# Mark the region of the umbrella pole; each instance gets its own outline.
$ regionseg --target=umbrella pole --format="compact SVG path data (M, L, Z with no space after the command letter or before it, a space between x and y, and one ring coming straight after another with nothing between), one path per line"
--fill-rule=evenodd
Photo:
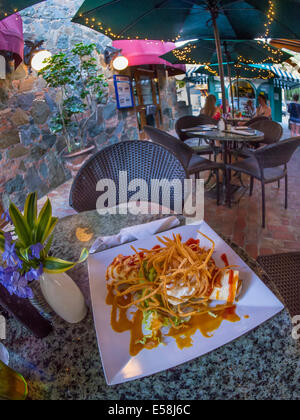
M227 70L229 79L230 87L230 91L232 107L232 117L234 120L234 104L233 89L232 80L231 69L231 65L229 64L231 61L231 57L229 52L227 48L227 44L228 43L224 42L224 46L227 62Z
M238 111L240 111L240 100L239 85L239 71L237 74L237 93L238 97L237 95L238 103Z
M231 102L232 104L232 116L234 119L234 106L233 89L231 73L231 67L228 63L227 65L228 69L228 73L230 85Z
M222 95L223 115L226 111L226 97L225 88L224 73L223 62L221 46L220 36L216 20L217 16L217 14L216 10L210 10L212 16L212 20L214 31L215 41L219 67L219 73L221 85Z

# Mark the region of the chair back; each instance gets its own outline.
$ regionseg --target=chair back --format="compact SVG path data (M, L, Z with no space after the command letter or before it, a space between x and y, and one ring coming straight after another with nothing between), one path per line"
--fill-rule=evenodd
M138 191L119 190L120 171L125 171L127 174L127 186L131 181L140 180L144 180L147 184L147 189L142 191L143 197L143 201L154 202L161 205L165 205L162 195L163 188L169 188L171 182L179 179L183 186L184 180L189 178L187 171L183 165L172 152L159 144L138 140L133 140L119 143L105 148L94 155L88 160L80 170L74 180L70 195L70 205L78 212L90 211L97 209L97 202L100 196L105 193L101 187L97 192L97 185L100 180L111 180L116 187L116 200L112 206L128 202ZM180 197L176 189L172 188L170 194L170 209L173 210L178 202L182 204L184 199L184 188L180 193ZM161 189L159 194L152 194L151 182L154 180L161 180Z
M259 116L261 117L255 117L250 120L246 123L246 126L249 126L258 121L263 121L270 120L270 118L263 116Z
M272 144L277 143L281 139L283 134L283 130L282 126L278 123L274 121L268 120L260 120L253 123L249 126L252 130L253 129L260 131L264 133L264 140L260 143L268 144Z
M148 126L144 126L144 130L149 137L151 142L152 141L155 143L160 144L168 149L173 152L186 168L187 168L193 154L193 150L187 145L182 142L175 137L159 129Z
M198 116L185 116L178 119L175 125L175 129L177 134L181 141L184 141L190 138L186 133L182 131L182 130L208 124L218 125L217 124L216 120L212 119L212 118L205 115L200 115Z
M296 137L281 141L275 144L269 145L255 151L254 153L257 160L262 170L263 169L272 168L287 165L296 150L300 145L300 137Z

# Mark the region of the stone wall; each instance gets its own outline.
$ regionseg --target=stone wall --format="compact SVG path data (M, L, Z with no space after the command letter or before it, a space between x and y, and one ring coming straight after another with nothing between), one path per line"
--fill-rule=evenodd
M10 73L5 81L0 81L0 200L6 208L10 199L21 207L28 192L37 190L40 197L63 183L70 178L70 174L64 165L62 154L65 144L63 137L53 135L49 129L49 123L52 115L56 108L56 91L47 88L44 81L22 64L17 70ZM111 43L110 39L101 34L70 21L80 6L83 0L48 0L21 12L24 26L24 39L35 41L44 39L44 47L54 53L60 51L67 52L78 42L90 43L94 42L100 52L104 52L105 47ZM89 126L89 139L100 149L107 145L128 139L135 139L139 136L136 117L134 109L117 111L112 77L112 73L106 68L101 54L99 59L109 83L108 102L104 105L99 106L98 120L90 121ZM175 82L170 79L164 80L162 71L161 77L163 86L162 97L165 129L169 129L171 125L170 121L175 118L174 112L176 100L176 93Z
M56 92L47 88L44 81L33 73L29 73L27 67L22 64L17 70L10 73L5 81L0 81L0 199L6 208L10 198L22 207L26 194L30 191L37 190L40 197L60 185L70 177L70 173L65 169L61 155L65 145L64 138L53 135L48 128L52 113L56 108ZM71 18L82 3L82 0L50 0L27 9L21 13L24 26L24 39L35 40L43 39L45 48L54 53L58 51L68 51L77 43L82 41L86 43L95 42L99 51L103 52L105 48L111 41L106 37L80 25L71 23ZM99 149L105 145L127 139L138 138L137 122L133 111L116 112L116 104L113 86L110 72L105 67L103 70L109 82L109 92L107 104L99 107L98 120L90 122L89 135Z

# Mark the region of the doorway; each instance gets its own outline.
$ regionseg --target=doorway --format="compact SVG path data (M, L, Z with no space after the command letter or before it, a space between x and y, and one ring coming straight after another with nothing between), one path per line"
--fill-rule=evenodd
M133 77L133 89L135 100L135 107L139 130L141 139L145 139L144 127L147 125L152 127L161 128L163 123L162 117L159 80L155 70L139 69L135 69Z
M234 105L235 109L240 111L243 113L247 112L247 103L251 100L255 108L256 104L255 103L256 93L255 89L251 83L249 81L245 80L237 80L233 82Z

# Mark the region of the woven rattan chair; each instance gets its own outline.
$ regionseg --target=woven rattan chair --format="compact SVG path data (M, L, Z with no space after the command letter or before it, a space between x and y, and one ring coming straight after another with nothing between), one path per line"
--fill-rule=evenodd
M97 191L97 185L99 181L107 179L114 181L116 188L116 205L129 201L136 192L128 191L125 196L125 191L119 191L119 175L120 171L126 171L128 180L128 184L134 180L141 179L146 181L148 186L146 191L142 191L145 196L145 201L154 202L160 205L165 205L161 193L158 200L154 200L151 194L151 182L154 180L160 180L167 189L170 185L169 181L180 180L183 186L184 180L190 178L183 164L177 158L175 154L161 145L145 141L133 140L119 143L108 147L100 151L90 158L80 170L75 178L71 189L70 198L70 205L78 212L90 211L97 209L97 200L105 192L101 191ZM171 194L170 210L174 210L176 206L177 200L184 201L184 188L180 197L172 187Z
M279 142L282 137L283 133L283 129L281 125L278 123L274 121L268 120L259 120L249 125L249 128L260 131L264 133L264 140L260 143L267 144L273 144Z
M198 127L202 125L217 125L217 121L207 116L203 115L196 116L185 116L178 119L175 125L175 129L178 136L181 141L191 140L191 138L184 130L189 128ZM213 142L208 142L204 139L207 144L201 147L197 153L199 155L210 155L214 154L216 161L216 155L220 152L219 148L215 148Z
M283 130L282 126L278 123L274 121L268 120L258 120L250 125L249 128L260 131L260 132L264 133L264 139L262 142L253 144L249 143L245 145L240 149L238 151L238 156L245 158L251 156L254 150L258 148L263 144L267 145L277 143L281 139L283 134Z
M145 126L144 129L150 140L167 148L175 154L185 167L189 175L195 175L198 179L201 172L207 171L211 171L215 172L216 176L217 186L217 203L219 206L220 200L220 193L219 170L225 170L225 166L221 163L213 162L198 155L194 153L193 149L186 144L182 142L175 137L159 129L148 126Z
M300 252L295 253L279 254L258 257L257 261L265 271L276 287L282 299L290 313L291 317L300 315Z
M251 177L250 192L250 196L253 193L254 179L260 180L262 187L262 213L263 227L265 227L265 222L266 218L265 213L265 185L271 183L277 182L284 178L285 180L285 207L287 210L288 204L288 174L287 165L298 147L300 146L300 136L282 141L278 143L266 146L255 151L251 157L242 161L227 165L227 169L246 174ZM231 204L229 197L229 205Z
M255 117L251 119L244 125L249 126L250 126L255 123L259 121L269 121L270 119L270 118L262 116L258 117Z

